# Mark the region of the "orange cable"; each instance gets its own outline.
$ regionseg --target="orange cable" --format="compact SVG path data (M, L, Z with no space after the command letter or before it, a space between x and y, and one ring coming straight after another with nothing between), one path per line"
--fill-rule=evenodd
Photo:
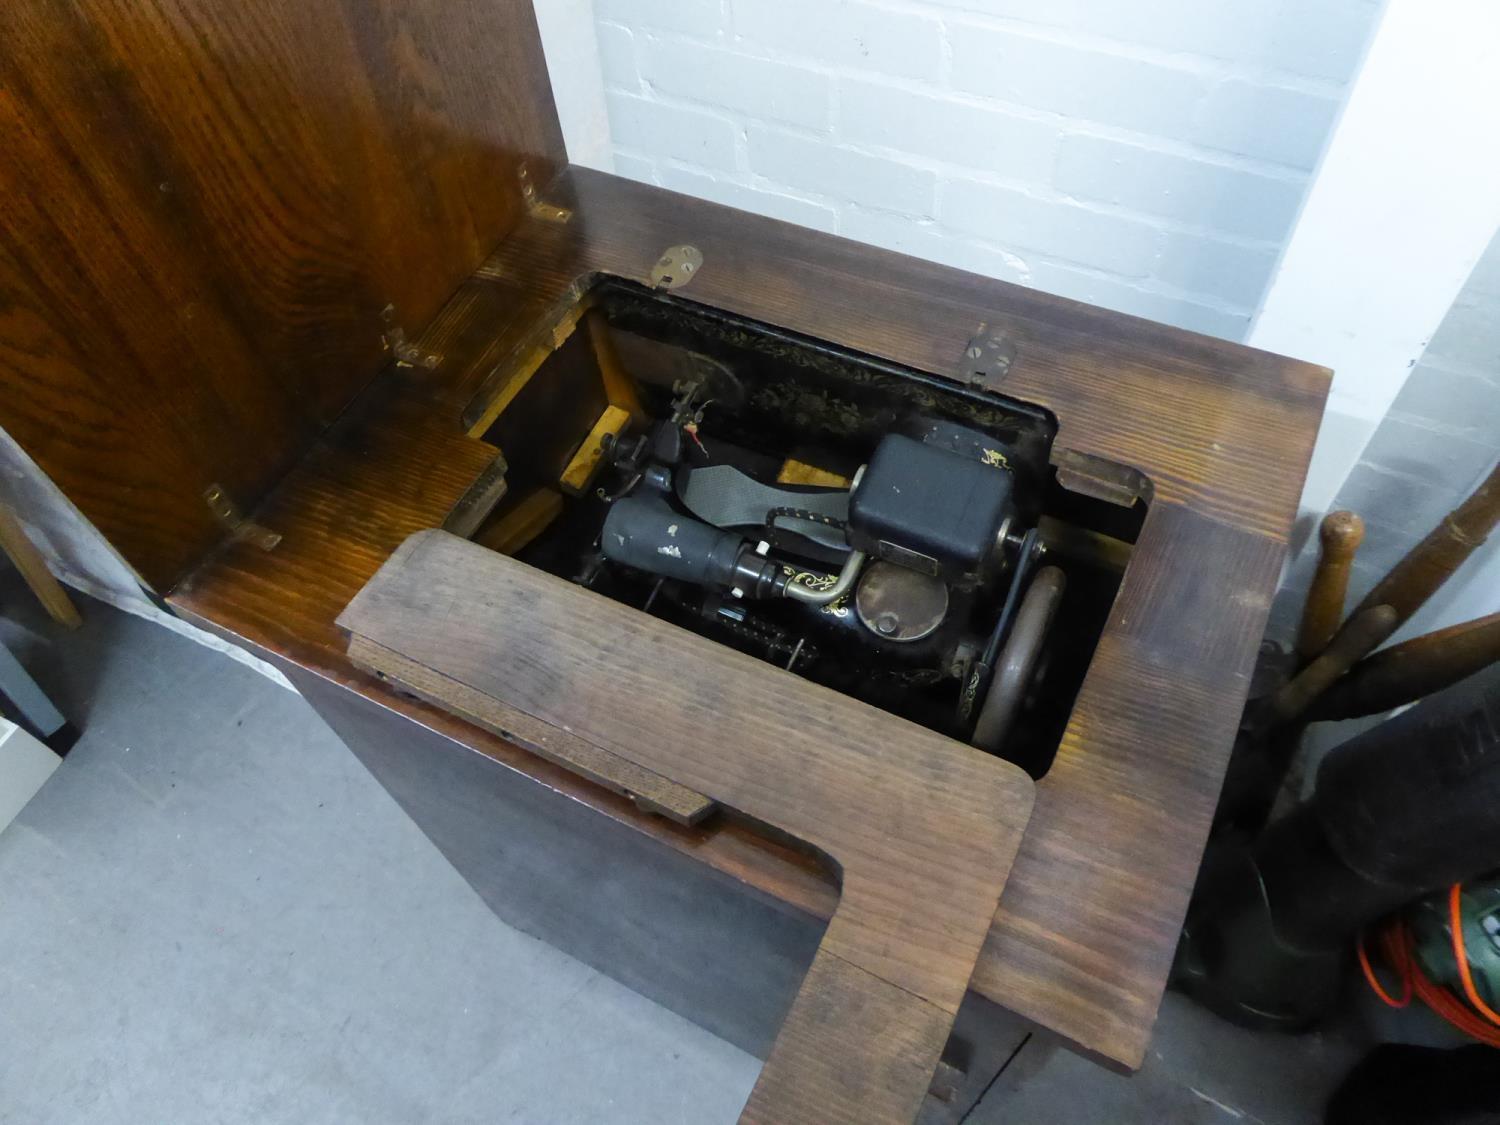
M1453 993L1428 978L1412 956L1412 934L1402 918L1393 918L1380 933L1377 945L1388 967L1402 976L1404 983L1410 983L1414 995L1443 1020L1474 1040L1500 1050L1500 1029L1481 1019L1478 1014ZM1365 977L1374 987L1372 967ZM1360 968L1369 960L1365 957Z
M1494 1048L1500 1049L1500 1031L1487 1023L1450 991L1437 985L1419 973L1415 978L1416 995L1440 1017L1469 1037Z
M1450 925L1454 955L1465 994L1473 1008L1492 1024L1500 1028L1500 1017L1479 996L1473 982L1469 966L1462 929L1461 883L1455 883L1450 890L1449 897Z
M1436 984L1423 973L1410 952L1410 932L1405 922L1398 918L1388 923L1379 936L1378 946L1388 965L1401 974L1404 980L1410 981L1414 995L1436 1014L1465 1035L1489 1046L1500 1049L1500 1030L1482 1019L1451 991Z
M1367 953L1364 934L1362 930L1356 937L1357 957L1366 982L1379 999L1388 1006L1395 1009L1401 1009L1410 1005L1413 983L1408 966L1392 964L1392 969L1397 972L1402 984L1402 994L1400 1000L1392 999L1380 983L1373 969Z

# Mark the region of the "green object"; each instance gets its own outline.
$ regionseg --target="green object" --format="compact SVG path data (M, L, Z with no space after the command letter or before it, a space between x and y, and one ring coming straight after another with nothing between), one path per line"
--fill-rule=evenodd
M1461 893L1461 925L1471 979L1478 995L1490 1008L1500 1008L1500 873L1465 885ZM1420 901L1409 908L1407 915L1413 941L1413 954L1420 968L1434 982L1447 987L1462 996L1464 992L1454 955L1449 916L1449 893L1445 891Z

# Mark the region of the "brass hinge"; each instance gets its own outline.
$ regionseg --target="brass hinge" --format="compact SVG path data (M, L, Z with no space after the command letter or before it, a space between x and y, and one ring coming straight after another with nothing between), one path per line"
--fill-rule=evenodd
M210 511L218 523L228 531L232 539L248 541L263 550L270 551L278 545L282 536L246 518L241 510L220 484L214 483L203 494Z
M520 183L523 202L531 215L544 221L564 223L570 220L572 216L571 210L547 202L542 200L532 180L528 166L523 163L518 170L518 178Z
M684 286L696 276L704 264L704 255L695 247L688 244L668 247L657 260L650 274L651 282L654 288L672 290Z
M992 389L1006 377L1016 358L1016 347L1000 330L982 322L966 345L960 368L960 378L971 386L986 386Z
M383 346L396 360L398 364L433 371L443 358L437 353L426 352L408 339L398 321L395 306L389 303L382 311L381 316L385 328L382 337Z

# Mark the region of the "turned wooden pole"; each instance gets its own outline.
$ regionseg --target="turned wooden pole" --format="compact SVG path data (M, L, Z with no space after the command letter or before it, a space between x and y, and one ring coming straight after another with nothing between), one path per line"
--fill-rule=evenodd
M1336 633L1342 619L1351 565L1365 532L1363 520L1351 511L1335 511L1325 516L1319 530L1321 553L1318 566L1310 587L1302 618L1296 645L1299 664L1306 665L1324 651Z
M1226 781L1218 820L1253 834L1259 831L1272 811L1278 793L1283 790L1299 744L1299 722L1312 704L1353 665L1387 639L1395 627L1395 610L1385 605L1355 614L1342 627L1325 649L1291 680L1269 696L1253 701L1246 710Z
M1484 541L1500 520L1500 464L1496 464L1486 479L1465 502L1443 519L1424 540L1411 550L1363 600L1354 612L1380 605L1391 605L1398 613L1398 624L1407 620L1440 588L1452 574Z
M1446 688L1500 660L1500 611L1487 616L1420 636L1367 657L1340 679L1308 710L1310 720L1337 720L1381 713Z
M1382 605L1356 611L1321 653L1300 673L1261 704L1253 715L1254 724L1265 730L1293 723L1341 676L1389 637L1398 625L1396 612L1392 607Z

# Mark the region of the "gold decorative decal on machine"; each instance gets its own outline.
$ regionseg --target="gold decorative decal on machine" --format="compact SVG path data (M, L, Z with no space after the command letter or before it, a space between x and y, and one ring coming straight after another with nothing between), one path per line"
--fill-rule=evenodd
M831 589L838 581L838 575L801 570L783 566L782 571L788 578L790 583L800 585L815 591L825 591ZM849 598L847 594L835 601L819 608L821 612L841 619L849 616Z

